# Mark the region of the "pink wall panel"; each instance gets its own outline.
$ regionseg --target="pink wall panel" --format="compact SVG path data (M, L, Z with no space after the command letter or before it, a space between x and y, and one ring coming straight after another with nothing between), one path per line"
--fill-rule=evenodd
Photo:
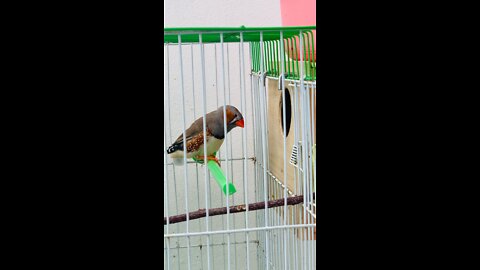
M305 26L316 25L316 0L280 0L281 6L282 26ZM314 50L314 61L316 61L316 31L313 31L315 47ZM299 50L297 50L297 55L293 55L290 51L289 56L297 60L299 56ZM297 49L299 42L297 39ZM306 60L310 60L308 56Z

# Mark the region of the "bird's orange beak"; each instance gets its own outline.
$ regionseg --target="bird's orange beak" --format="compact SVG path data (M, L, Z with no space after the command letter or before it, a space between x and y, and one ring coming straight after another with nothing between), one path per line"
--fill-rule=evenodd
M244 119L240 119L242 120L238 120L236 123L236 125L242 128L244 128Z

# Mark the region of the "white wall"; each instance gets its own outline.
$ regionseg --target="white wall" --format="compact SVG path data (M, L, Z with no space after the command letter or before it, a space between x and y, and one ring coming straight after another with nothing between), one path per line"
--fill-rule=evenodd
M164 27L195 27L206 26L210 27L217 26L222 26L231 27L244 25L248 27L257 26L281 26L280 0L164 0Z
M238 27L242 25L253 27L281 26L280 0L164 0L164 27ZM171 101L164 104L164 110L170 112L170 120L166 119L166 144L170 144L183 130L183 105L185 104L185 115L187 128L194 119L202 116L203 104L200 52L198 45L191 48L188 44L182 51L184 78L185 103L182 103L181 84L178 46L169 46L169 80L168 91ZM185 196L184 168L169 166L167 171L169 215L184 214L186 200L190 212L205 207L205 193L204 170L203 166L188 165L187 181L188 195ZM205 45L205 69L207 105L207 112L215 110L219 104L223 106L223 81L221 73L220 45L216 47L217 60L215 62L215 45ZM228 103L240 109L242 96L240 89L240 81L239 44L229 44L228 63L230 78L226 77ZM247 43L244 48L245 72L246 107L243 111L247 133L247 157L253 156L253 124L249 72L250 62L248 58L249 48ZM244 181L243 160L229 163L229 175L233 175L233 181L238 190L229 203L238 204L246 203L244 199L245 190ZM190 243L191 249L192 269L206 269L206 251L200 247L205 244L205 237L192 237ZM229 157L242 158L242 143L243 133L239 127L228 134L230 142L223 145L220 154L224 157L229 146ZM231 237L232 249L232 269L242 269L245 258L245 239L242 234L236 234ZM186 248L186 238L171 242L171 265L176 270L179 263L181 269L187 269ZM225 235L216 235L212 237L213 251L213 269L226 269L225 250ZM225 199L212 177L209 182L211 187L210 195L212 207L225 206ZM255 188L252 162L248 161L248 204L255 201ZM231 220L231 228L239 229L244 227L245 214L236 214ZM216 217L211 219L210 230L225 229L225 217ZM189 228L190 232L201 232L205 230L204 218L197 221L192 221ZM250 244L250 269L257 269L256 260L258 251L255 244ZM170 233L185 233L185 223L170 227ZM249 214L249 227L255 227L256 220L253 212ZM254 241L257 234L250 234L250 242ZM223 161L222 170L227 171L227 164ZM193 52L193 74L192 71L192 48ZM163 91L167 93L167 85ZM234 258L240 258L236 263Z

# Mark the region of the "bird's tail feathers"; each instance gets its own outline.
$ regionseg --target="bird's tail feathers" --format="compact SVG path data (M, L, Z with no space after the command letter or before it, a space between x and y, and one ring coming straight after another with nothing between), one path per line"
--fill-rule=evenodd
M167 154L170 154L180 149L183 149L183 145L181 144L175 144L171 145L171 146L167 148Z
M170 154L171 154L179 150L182 150L183 152L183 144L181 143L176 143L167 148L167 153ZM180 166L184 165L184 161L183 157L175 157L170 156L175 166Z

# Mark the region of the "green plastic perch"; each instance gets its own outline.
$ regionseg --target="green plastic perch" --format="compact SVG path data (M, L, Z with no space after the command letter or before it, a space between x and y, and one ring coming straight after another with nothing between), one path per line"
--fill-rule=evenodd
M210 159L207 163L207 168L208 168L224 194L227 195L227 182L228 182L228 195L233 195L236 191L236 189L233 183L229 182L227 180L223 172L216 162ZM198 163L203 164L203 161L193 158L194 161Z

